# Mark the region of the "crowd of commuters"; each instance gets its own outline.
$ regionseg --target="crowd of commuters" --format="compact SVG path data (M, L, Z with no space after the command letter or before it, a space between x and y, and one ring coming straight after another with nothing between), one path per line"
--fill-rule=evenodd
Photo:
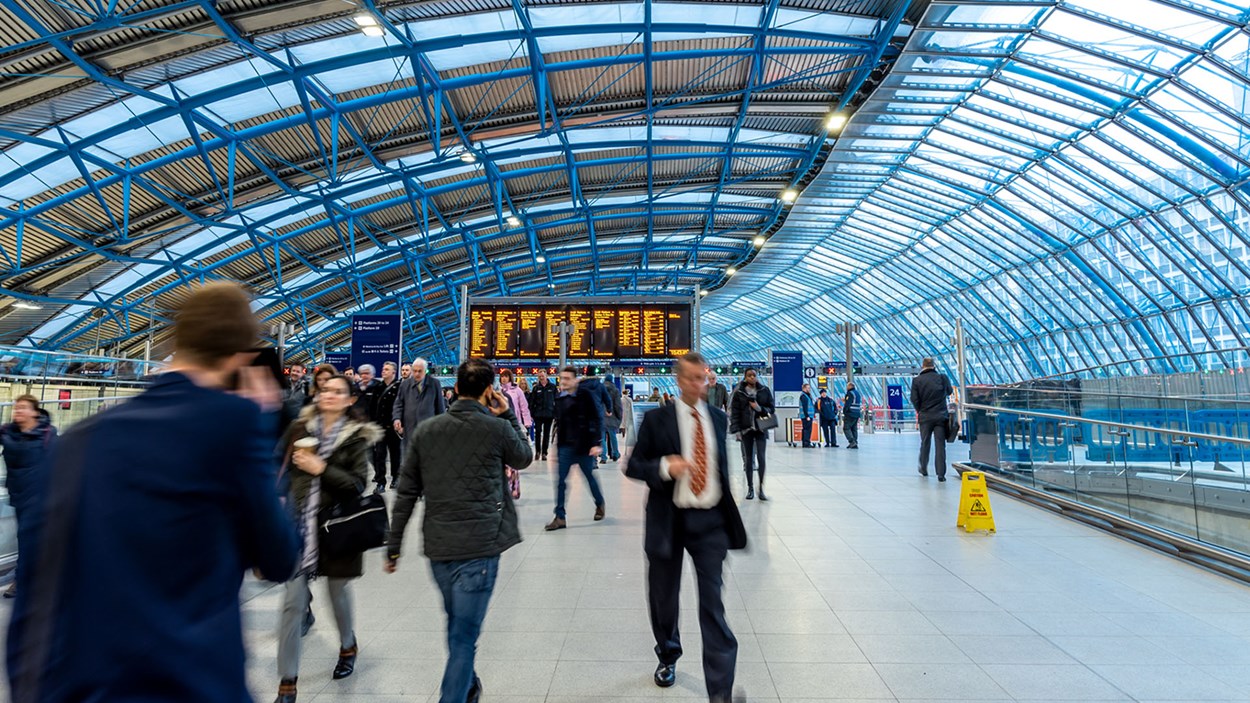
M733 694L738 644L725 618L722 571L728 550L745 548L747 536L730 488L727 437L740 441L748 498L765 501L767 435L776 427L775 398L752 368L731 391L716 380L699 354L686 354L674 364L678 391L635 423L633 398L613 379L561 368L556 384L542 371L532 386L506 369L498 377L487 361L469 360L458 366L454 388L444 389L425 361L337 371L334 367L292 365L283 391L264 367L252 365L258 328L247 295L238 285L208 284L189 295L174 322L175 361L147 390L124 404L79 423L59 439L49 415L31 395L15 399L12 422L0 428L10 499L17 515L20 550L6 660L14 701L120 700L250 701L243 673L244 658L238 593L245 573L282 585L277 657L278 703L296 703L303 636L311 624L312 582L323 578L340 641L332 678L352 676L359 656L351 583L364 574L364 551L332 538L327 513L361 505L389 486L397 490L388 529L378 531L387 573L397 571L417 501L424 501L422 547L445 604L447 655L439 703L480 701L484 687L474 668L476 646L499 572L500 555L521 540L509 477L556 447L555 513L547 531L565 528L567 480L576 464L594 499L594 522L606 517L606 501L595 474L597 462L620 460L617 434L624 433L630 452L624 474L648 485L644 546L648 605L656 653L655 685L674 686L683 649L677 623L683 560L688 553L695 567L705 680L710 701L727 703ZM919 472L927 476L928 450L936 437L938 478L945 481L949 382L928 359L911 387L922 435ZM806 446L817 418L827 446L836 446L837 404L824 388L816 399L805 385L799 402ZM841 412L849 448L855 446L863 399L849 383Z

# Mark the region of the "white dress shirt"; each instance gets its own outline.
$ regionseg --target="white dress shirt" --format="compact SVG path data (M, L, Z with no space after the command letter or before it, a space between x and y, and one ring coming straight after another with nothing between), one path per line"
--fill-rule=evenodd
M691 487L691 475L695 461L694 456L694 437L695 425L691 406L679 399L674 404L676 410L678 430L682 449L681 456L692 465L692 469L679 478L674 488L674 505L680 508L710 509L718 505L722 495L718 465L718 447L714 433L712 419L707 405L701 398L692 409L699 413L703 432L706 451L706 481L702 492L696 496ZM661 478L666 481L672 480L668 470L668 461L666 457L661 459L660 470Z

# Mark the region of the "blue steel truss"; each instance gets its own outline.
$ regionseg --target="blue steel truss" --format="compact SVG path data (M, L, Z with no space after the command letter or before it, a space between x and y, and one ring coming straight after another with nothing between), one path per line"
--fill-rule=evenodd
M0 329L11 340L48 348L104 346L133 351L145 340L166 335L180 290L195 282L222 278L247 281L258 292L257 309L267 321L295 324L295 355L343 344L353 311L406 312L406 354L449 360L460 285L477 294L688 293L725 282L726 269L754 257L756 236L774 231L787 213L779 194L815 175L833 137L821 127L829 110L846 107L872 70L895 59L909 0L860 3L861 16L799 9L778 0L752 4L574 3L558 6L484 2L476 14L431 17L419 4L366 2L303 24L256 28L257 18L210 0L152 3L58 3L73 19L58 26L30 0L0 0L0 7L32 36L5 48L3 57L50 56L43 69L7 75L72 86L0 114L0 272L5 296L44 307L31 324ZM146 66L117 71L89 48L94 40L128 30L217 40L202 51L159 61L160 79ZM361 35L355 14L371 18L381 36ZM35 126L26 110L59 118ZM270 13L301 4L275 0Z
M705 302L705 349L720 358L736 358L771 348L800 348L820 359L843 348L834 327L845 320L861 324L858 358L874 363L936 356L953 363L954 320L962 317L969 335L971 380L996 383L1126 360L1153 359L1149 364L1112 366L1111 372L1176 372L1224 365L1213 350L1243 347L1250 341L1250 118L1250 38L1246 3L1217 0L1066 0L1062 2L933 2L885 79L847 125L825 166L755 262Z

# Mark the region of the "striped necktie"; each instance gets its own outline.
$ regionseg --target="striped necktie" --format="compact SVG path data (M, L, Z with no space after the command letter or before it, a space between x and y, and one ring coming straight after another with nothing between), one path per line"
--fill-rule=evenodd
M707 484L707 448L700 415L696 409L691 411L694 422L694 469L691 476L691 488L694 495L699 496Z

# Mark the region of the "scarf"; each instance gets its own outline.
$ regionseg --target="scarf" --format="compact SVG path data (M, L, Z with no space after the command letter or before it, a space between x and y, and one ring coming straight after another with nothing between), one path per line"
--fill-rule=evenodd
M302 535L304 540L304 551L300 564L300 573L313 573L318 565L319 555L317 531L320 505L320 476L314 476L310 485L300 522ZM327 461L333 452L337 438L346 423L346 415L341 416L330 428L324 428L321 415L317 413L307 424L307 430L310 436L316 437L319 442L317 454L323 461Z

